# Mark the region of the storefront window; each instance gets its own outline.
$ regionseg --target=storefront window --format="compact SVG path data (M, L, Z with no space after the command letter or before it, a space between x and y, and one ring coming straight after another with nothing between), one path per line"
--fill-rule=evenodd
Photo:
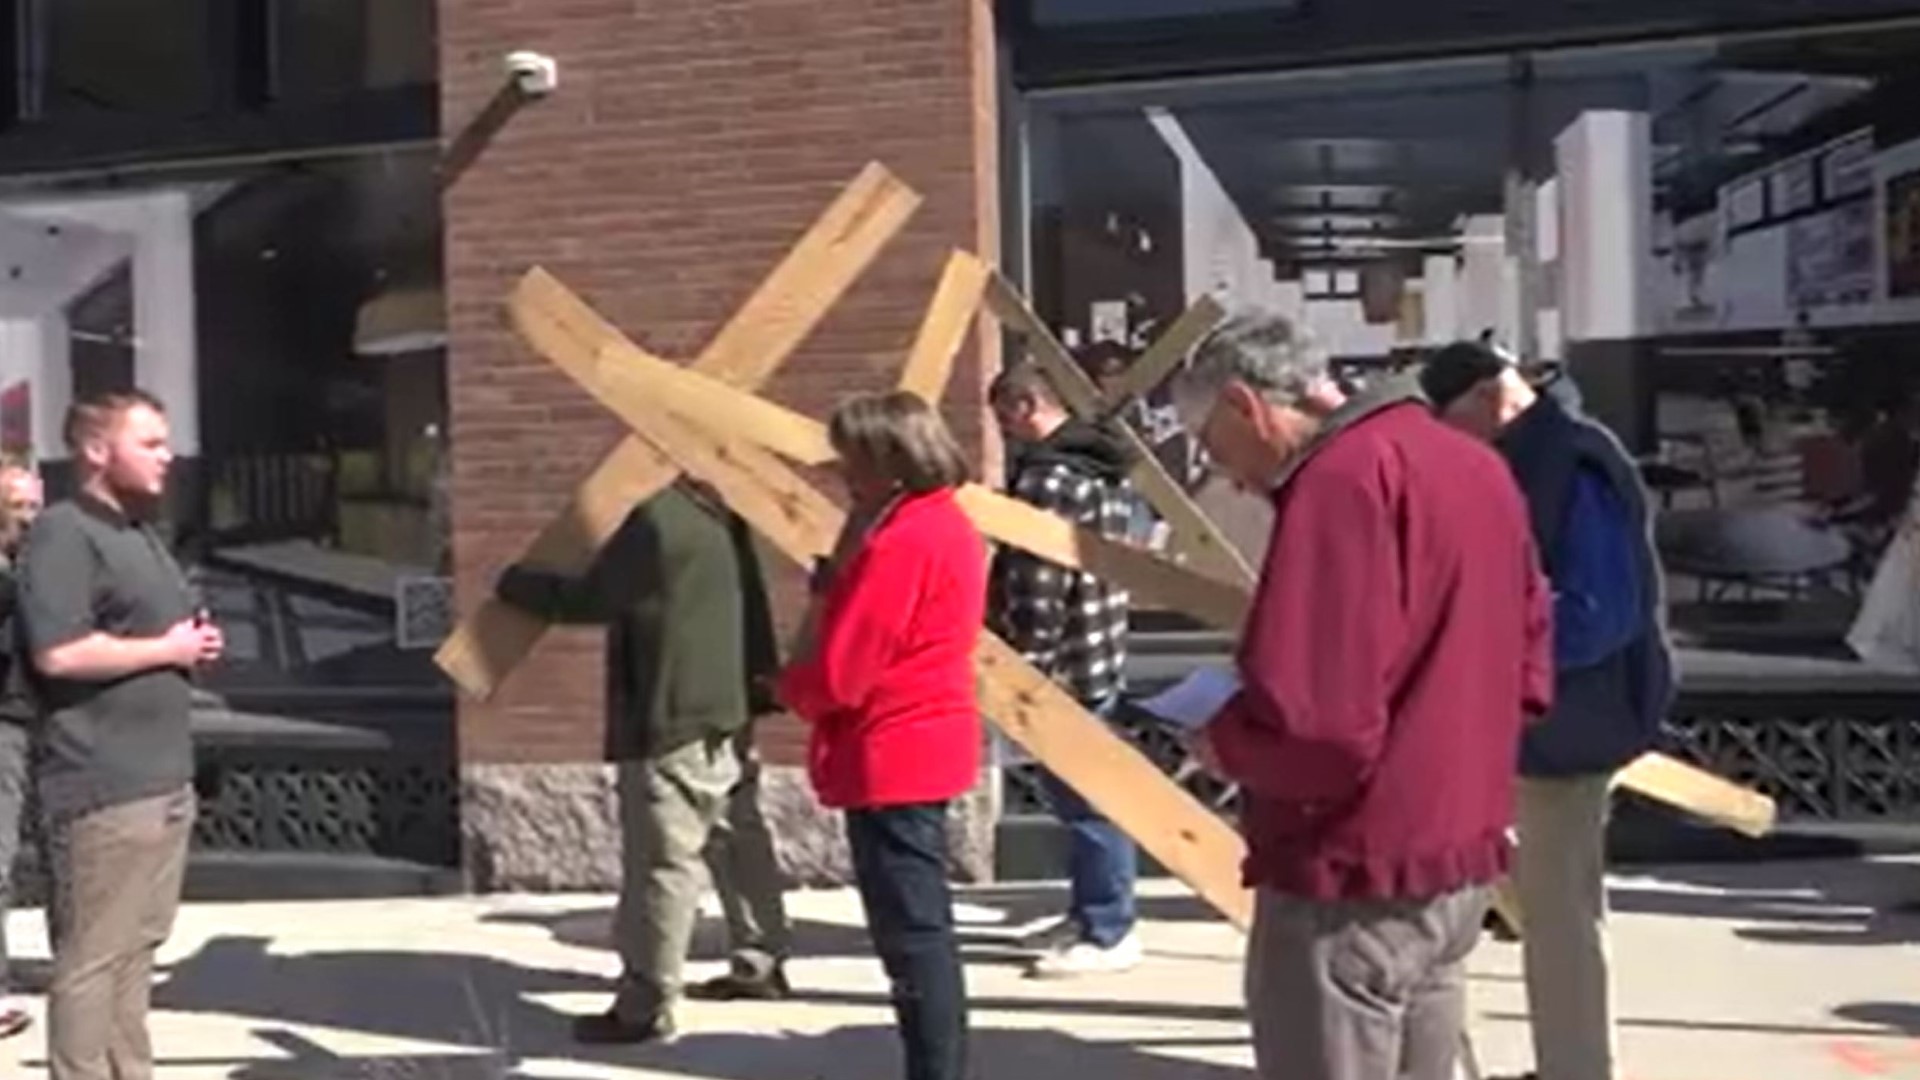
M1465 58L1451 61L1032 93L1028 100L1031 285L1044 314L1092 371L1122 367L1160 327L1202 294L1281 309L1311 331L1355 381L1410 363L1442 342L1488 336L1524 355L1540 371L1567 371L1594 414L1612 425L1636 452L1655 499L1674 630L1693 662L1729 671L1829 671L1863 666L1847 637L1910 503L1920 462L1920 204L1920 125L1908 107L1920 67L1920 24ZM1155 401L1135 415L1200 492L1211 483L1171 412Z
M447 567L445 346L436 158L430 149L368 153L246 168L149 172L138 185L77 183L13 191L0 200L0 259L8 268L0 336L0 442L33 453L58 489L70 474L59 419L75 394L138 384L166 403L179 456L169 517L175 541L230 635L230 657L211 678L214 688L433 685L430 660Z
M276 107L333 103L367 91L430 85L436 80L433 0L174 0L163 5L137 0L16 0L12 6L12 102L20 120L43 123L106 122L131 116L195 119Z

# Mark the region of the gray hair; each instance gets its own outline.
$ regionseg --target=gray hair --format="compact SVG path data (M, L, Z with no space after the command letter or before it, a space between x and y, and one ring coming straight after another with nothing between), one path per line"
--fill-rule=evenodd
M1290 318L1270 310L1253 309L1234 312L1194 349L1190 365L1176 381L1176 395L1198 406L1202 401L1208 405L1230 381L1238 380L1276 404L1289 404L1331 375L1327 356Z

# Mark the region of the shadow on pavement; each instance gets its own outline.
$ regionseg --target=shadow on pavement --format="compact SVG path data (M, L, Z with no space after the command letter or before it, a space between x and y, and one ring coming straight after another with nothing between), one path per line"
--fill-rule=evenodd
M899 1073L897 1037L889 1025L848 1026L818 1037L776 1033L692 1031L670 1047L578 1047L570 1037L571 1015L532 998L543 994L608 992L606 979L577 973L531 968L489 957L454 953L382 951L274 955L267 937L219 937L172 965L154 995L155 1008L179 1012L224 1014L257 1020L256 1035L280 1053L227 1060L161 1056L164 1067L230 1068L234 1080L312 1080L350 1076L373 1080L497 1080L539 1076L525 1065L544 1058L638 1067L680 1076L721 1080L799 1080ZM1108 1080L1243 1076L1245 1072L1146 1051L1123 1043L1083 1041L1063 1032L975 1027L978 1076L1056 1080L1063 1069L1097 1070ZM1036 1011L1196 1022L1240 1022L1239 1008L1058 999L975 999L978 1011ZM305 1026L442 1044L443 1052L378 1056L337 1055L294 1031ZM801 987L795 1007L823 1004L888 1008L885 993L811 992ZM723 1011L704 1013L703 1022L723 1022Z
M618 1053L616 1064L689 1080L840 1080L853 1075L891 1075L900 1072L898 1040L890 1025L860 1025L837 1028L820 1035L701 1034L688 1036L669 1046L631 1049ZM1058 1031L975 1029L970 1047L973 1074L1003 1080L1051 1080L1068 1070L1086 1070L1111 1080L1245 1080L1246 1069L1143 1051L1123 1043L1085 1041ZM246 1061L168 1059L159 1064L171 1068L232 1066L231 1080L334 1080L342 1076L388 1080L548 1080L538 1067L527 1068L495 1053L377 1056L337 1055L285 1029L264 1028L254 1033L287 1055L283 1059Z
M1908 1035L1920 1036L1920 1003L1910 1002L1860 1002L1840 1006L1833 1010L1835 1016L1859 1023L1875 1025Z
M964 909L986 909L998 916L991 922L968 921L963 910L957 931L968 963L1020 964L1035 954L1019 947L1017 932L1064 913L1067 891L1060 885L1026 886L997 886L955 890L955 901ZM482 918L483 923L536 926L546 928L557 942L578 948L611 949L612 904L559 912L496 912ZM871 941L864 927L796 917L793 926L793 954L802 957L836 958L873 956ZM1217 912L1195 896L1143 896L1136 902L1140 919L1148 921L1219 921ZM703 915L696 932L691 956L696 960L722 960L726 954L725 926L720 920Z
M1611 907L1620 912L1713 918L1750 922L1734 931L1741 938L1764 943L1863 946L1894 944L1920 940L1920 909L1912 904L1920 895L1920 872L1913 864L1866 860L1844 860L1740 864L1707 864L1666 867L1641 871L1645 876L1661 882L1709 890L1705 892L1684 892L1655 887L1617 886L1610 890Z

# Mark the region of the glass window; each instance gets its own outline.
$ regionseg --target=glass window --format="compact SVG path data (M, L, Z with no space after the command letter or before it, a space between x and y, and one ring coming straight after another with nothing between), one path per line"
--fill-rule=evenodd
M178 455L171 512L175 541L231 636L230 659L209 676L215 689L437 684L427 651L435 644L447 570L445 346L436 157L429 147L246 168L157 173L141 185L72 185L12 194L0 202L0 260L11 265L13 286L0 317L0 413L7 440L31 447L57 490L69 472L59 419L73 394L137 384L167 404Z
M1653 493L1674 629L1691 662L1725 672L1776 670L1783 655L1804 671L1862 665L1849 640L1876 574L1887 580L1920 468L1920 125L1909 107L1920 73L1920 22L1394 65L1033 93L1030 97L1031 283L1043 313L1071 342L1092 343L1091 324L1119 311L1142 326L1163 325L1200 294L1281 309L1306 326L1354 377L1409 363L1441 342L1489 336L1523 355L1539 378L1562 373L1634 450ZM1107 334L1088 365L1122 369L1150 335ZM1155 398L1130 414L1167 448L1185 439ZM1188 470L1198 491L1210 484L1203 461ZM1165 455L1193 463L1190 446Z
M46 115L146 113L195 116L213 110L221 99L233 52L220 43L231 38L218 24L213 0L187 0L158 4L135 0L28 0L27 6L39 18L44 67L41 104Z
M437 77L434 41L434 6L431 0L272 0L274 69L271 94L275 101L306 102L333 99L365 90L432 84Z

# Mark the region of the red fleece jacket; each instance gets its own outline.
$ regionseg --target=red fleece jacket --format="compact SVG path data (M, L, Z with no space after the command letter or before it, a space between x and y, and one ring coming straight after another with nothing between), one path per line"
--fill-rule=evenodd
M1517 750L1524 715L1541 715L1551 704L1550 606L1520 495L1505 464L1488 448L1440 424L1421 403L1389 404L1332 434L1275 494L1275 529L1236 661L1244 687L1207 729L1225 771L1243 786L1247 883L1310 899L1425 899L1496 879L1506 870Z
M860 549L838 570L821 599L814 652L790 665L778 680L781 699L810 724L809 770L818 797L829 807L856 808L944 801L970 790L978 776L982 738L972 658L986 617L986 551L976 528L957 504L950 489L906 499L870 531Z

